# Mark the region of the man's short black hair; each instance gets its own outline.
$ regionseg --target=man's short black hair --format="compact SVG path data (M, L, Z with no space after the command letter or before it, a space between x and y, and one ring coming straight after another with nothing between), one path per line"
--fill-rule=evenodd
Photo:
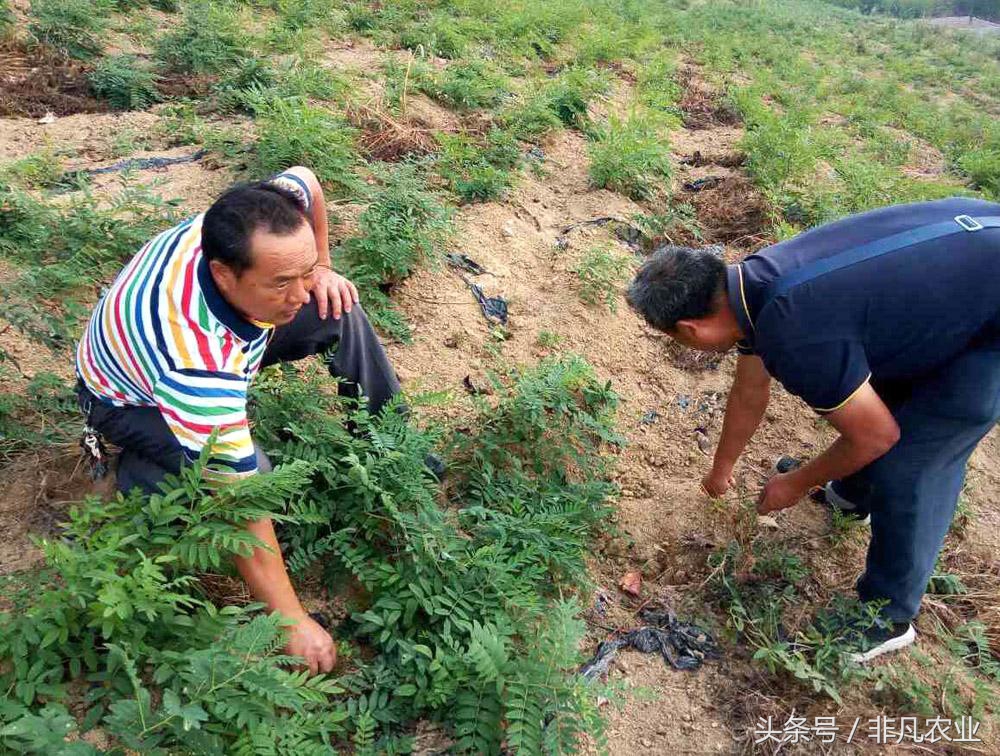
M250 240L253 233L261 229L276 235L288 235L298 230L304 222L310 222L302 202L291 190L265 181L238 185L229 189L216 200L205 214L202 227L202 249L207 260L219 260L239 275L252 266Z
M718 294L725 291L725 277L726 267L717 247L699 249L677 246L664 246L653 253L640 268L629 287L626 297L631 307L644 317L649 324L662 331L671 331L679 320L703 318L715 312Z

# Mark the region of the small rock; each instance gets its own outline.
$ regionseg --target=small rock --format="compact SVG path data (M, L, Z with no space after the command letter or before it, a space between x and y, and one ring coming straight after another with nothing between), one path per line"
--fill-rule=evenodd
M629 668L625 661L620 658L616 658L615 661L616 664L623 674L627 674L629 672Z
M653 742L648 739L645 739L645 738L640 741L643 747L647 748L651 748L653 744L651 743Z
M767 515L758 515L757 522L759 526L775 529L781 527L774 517Z
M41 124L46 125L54 123L57 119L54 113L50 111L45 114L42 118L38 119L37 123Z
M453 334L447 337L444 341L444 345L449 348L458 348L459 344L459 340L457 336Z
M696 441L701 451L707 454L711 449L711 443L707 435L700 431L696 431Z
M515 233L513 227L509 224L505 223L501 228L501 234L506 238L510 238L514 237Z

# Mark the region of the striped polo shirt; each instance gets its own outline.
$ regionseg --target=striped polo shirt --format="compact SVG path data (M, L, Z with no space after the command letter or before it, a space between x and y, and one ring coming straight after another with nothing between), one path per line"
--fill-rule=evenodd
M256 473L257 465L246 413L247 389L259 369L273 326L265 323L247 321L228 304L214 282L201 246L202 213L165 231L146 244L124 268L97 305L76 350L77 375L96 398L116 406L157 407L188 460L198 458L213 432L218 432L208 462L219 474L240 476ZM312 204L307 188L299 177L285 172L272 181L296 192L307 208Z

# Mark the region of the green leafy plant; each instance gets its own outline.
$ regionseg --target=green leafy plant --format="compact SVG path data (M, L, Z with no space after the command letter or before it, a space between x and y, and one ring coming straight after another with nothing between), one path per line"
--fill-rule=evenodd
M61 161L54 151L49 148L0 166L0 182L21 187L27 189L45 189L58 185L63 179L65 173Z
M8 0L0 0L0 40L7 36L12 32L14 25L14 16Z
M492 128L482 144L464 135L439 134L438 139L443 148L436 168L462 202L484 201L500 197L513 182L512 170L521 159L521 149L511 133Z
M421 167L413 162L396 165L392 171L384 170L378 174L381 184L358 219L358 235L346 240L343 245L344 252L351 267L362 278L381 284L398 282L408 276L420 265L436 260L451 230L449 210L428 186Z
M648 118L634 114L625 122L612 115L607 126L597 130L590 146L590 178L594 186L620 192L634 199L647 199L653 196L657 185L671 175L670 152L666 136L658 131L653 121Z
M972 181L985 192L994 199L1000 199L1000 148L990 150L986 149L972 151L962 156L959 160L959 167L968 174Z
M602 303L612 312L617 312L617 304L623 282L627 277L633 266L631 256L622 254L616 250L602 247L594 247L587 251L572 269L578 279L578 287L580 298L588 304Z
M253 109L257 116L257 140L254 148L253 173L264 178L296 164L309 165L319 179L337 197L349 196L358 190L360 183L353 170L359 158L354 143L354 130L331 111L309 104L303 98L271 99L254 102Z
M139 110L147 108L158 101L160 96L156 86L158 77L151 71L142 67L135 55L122 54L102 58L89 77L91 87L96 95L107 100L113 108L120 110Z
M480 61L454 62L440 74L421 83L421 88L430 95L448 104L461 109L469 109L486 108L494 106L506 96L508 85L505 78L484 62Z
M246 22L232 4L211 2L207 0L194 0L185 6L183 21L177 27L160 38L156 47L157 56L169 69L178 73L197 74L220 74L238 65L245 59L251 57L250 47L252 38L248 31Z
M561 74L549 86L544 89L542 94L548 106L565 126L580 128L587 123L588 105L596 95L606 92L610 85L607 76L586 67L570 68Z
M106 0L31 0L31 17L28 28L34 39L74 58L91 58L99 54L104 47L100 37L107 27L107 19L111 6Z

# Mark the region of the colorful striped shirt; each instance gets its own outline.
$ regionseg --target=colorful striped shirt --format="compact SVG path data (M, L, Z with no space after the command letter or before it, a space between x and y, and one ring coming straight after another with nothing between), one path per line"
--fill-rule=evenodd
M246 413L247 388L259 369L273 326L246 320L226 302L214 281L201 247L202 214L167 229L145 245L121 272L99 302L77 347L76 368L78 376L96 397L115 406L157 407L188 460L197 459L213 432L218 432L208 462L219 474L240 476L256 473L257 465ZM294 191L309 208L312 199L300 177L285 172L272 181Z

